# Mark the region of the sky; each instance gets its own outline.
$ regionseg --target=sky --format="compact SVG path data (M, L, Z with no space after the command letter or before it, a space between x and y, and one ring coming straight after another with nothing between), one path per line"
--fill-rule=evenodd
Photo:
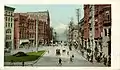
M22 5L24 4L20 5L6 5L9 6L16 8L15 11L16 12L31 12L44 11L48 10L50 14L50 21L51 27L53 27L57 33L58 35L58 39L61 40L65 40L66 38L64 31L65 31L71 19L72 16L74 23L77 23L76 9L78 9L79 7L80 11L80 18L84 17L83 16L84 11L83 10L83 5L78 5L74 4L76 5L72 4L71 5L69 4L70 5L60 4L52 4L54 5L50 4L52 5L47 4L43 5L44 4L40 5L34 4L29 5L31 4Z

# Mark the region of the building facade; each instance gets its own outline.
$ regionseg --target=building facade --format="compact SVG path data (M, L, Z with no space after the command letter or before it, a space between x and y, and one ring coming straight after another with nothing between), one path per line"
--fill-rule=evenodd
M97 57L101 55L101 52L104 56L109 57L111 53L111 5L109 4L105 4L99 5L101 4L95 5L90 5L86 4L85 6L84 4L84 33L85 31L84 36L85 48L86 46L88 50L89 48L92 52L90 52L93 56L94 54L95 59L97 59ZM86 44L87 41L87 46ZM86 52L89 53L88 51Z
M38 46L42 44L48 44L50 41L50 33L49 35L50 31L50 21L49 12L47 11L43 12L35 12L19 13L15 13L15 17L14 15L15 21L14 19L15 23L15 29L14 27L15 32L15 36L14 39L15 43L15 47L16 49L22 47L29 47L27 48L35 46L37 40L37 42Z
M28 34L29 26L27 20L28 15L25 13L15 13L14 16L14 23L15 21L14 26L15 26L14 29L14 33L15 31L14 35L14 39L15 45L14 43L15 49L17 49L28 46L29 40L29 32Z
M38 43L41 44L48 44L50 41L50 20L49 11L42 11L38 12L26 12L30 15L33 15L37 17L38 17L39 22L38 23ZM37 19L37 18L36 17L36 19Z
M14 12L15 8L7 6L4 6L4 20L5 26L4 27L5 41L5 48L12 49L14 49Z
M89 12L90 14L89 10L90 12L89 6L91 5L86 5L88 4L84 5L84 48L87 49L88 47L89 35Z

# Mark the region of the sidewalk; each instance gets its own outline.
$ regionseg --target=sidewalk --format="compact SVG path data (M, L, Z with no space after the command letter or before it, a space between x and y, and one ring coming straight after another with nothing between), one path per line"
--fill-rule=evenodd
M88 61L85 56L82 56L82 53L79 50L76 50L79 53L79 55L81 55L85 60L93 64L101 65L104 66L103 62L98 63L94 58L93 62ZM84 53L84 55L86 55L87 53ZM74 49L75 50L75 49Z

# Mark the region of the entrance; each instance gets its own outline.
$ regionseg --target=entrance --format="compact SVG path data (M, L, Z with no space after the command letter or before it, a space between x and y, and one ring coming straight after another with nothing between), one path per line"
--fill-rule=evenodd
M5 48L10 48L11 50L12 45L12 41L7 42L5 44Z

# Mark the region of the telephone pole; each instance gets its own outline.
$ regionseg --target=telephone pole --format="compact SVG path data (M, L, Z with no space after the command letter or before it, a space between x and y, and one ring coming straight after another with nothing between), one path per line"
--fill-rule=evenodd
M80 40L79 42L79 27L80 15L80 9L78 9L80 8L76 9L77 18L78 28L78 39L77 37L78 41L77 39L78 43L78 47L80 47L79 44Z
M38 52L38 24L39 20L38 17L39 19L38 15L36 15L37 19L36 20L36 52Z

